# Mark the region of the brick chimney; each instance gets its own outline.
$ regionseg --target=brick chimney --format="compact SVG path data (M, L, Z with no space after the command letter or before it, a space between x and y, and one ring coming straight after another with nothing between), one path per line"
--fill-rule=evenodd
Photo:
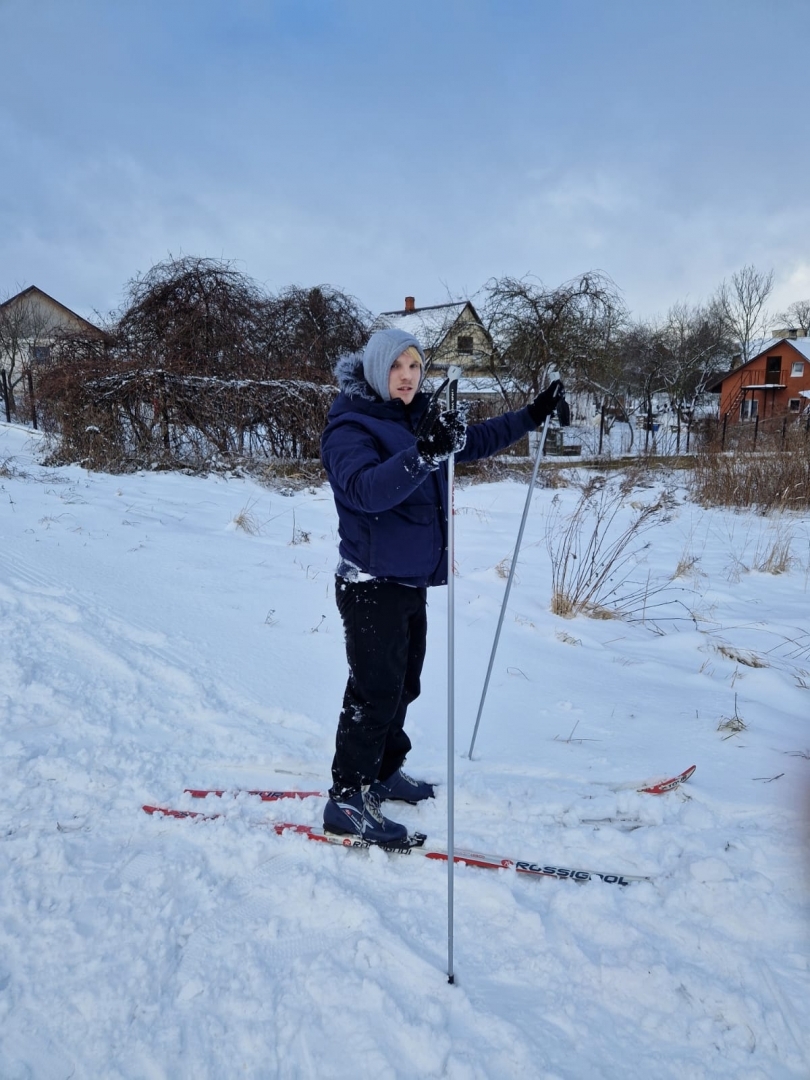
M413 313L415 310L415 298L412 296L405 296L405 313Z

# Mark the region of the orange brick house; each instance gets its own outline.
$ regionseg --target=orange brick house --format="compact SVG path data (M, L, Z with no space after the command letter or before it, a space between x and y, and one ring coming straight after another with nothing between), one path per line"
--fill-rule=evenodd
M790 338L782 337L763 342L759 352L745 363L726 374L708 389L720 395L719 415L732 422L779 417L799 416L810 409L810 338Z

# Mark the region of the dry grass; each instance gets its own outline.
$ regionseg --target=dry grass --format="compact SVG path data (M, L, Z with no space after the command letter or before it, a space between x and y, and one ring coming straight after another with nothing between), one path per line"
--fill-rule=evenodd
M509 575L512 559L508 557L501 560L494 568L497 575L503 579L507 579Z
M747 667L754 668L766 668L770 666L767 662L756 654L748 651L738 649L729 645L721 644L716 647L718 652L726 658Z
M296 546L302 544L308 544L311 539L311 533L297 527L294 513L293 513L292 536L290 542L289 542L291 546Z
M794 535L791 529L777 528L773 537L762 549L758 547L752 568L758 571L777 575L787 572L793 563L792 546Z
M739 716L737 705L737 697L735 693L733 716L727 717L722 717L718 725L718 731L723 732L726 739L730 738L738 734L747 729L747 725L741 716Z
M793 422L787 429L783 440L780 428L777 433L760 433L756 446L740 444L734 449L719 452L715 446L704 449L696 458L692 474L692 494L701 505L759 509L763 512L806 509L810 507L810 436L805 425Z
M318 460L286 461L282 459L275 459L269 462L251 462L245 470L252 478L269 487L278 490L282 489L285 494L319 487L326 482L326 473Z
M21 479L27 479L26 474L19 469L15 464L13 458L7 458L0 462L0 478L10 479L14 478Z
M751 552L751 542L750 529L745 538L742 551L731 551L730 580L737 581L743 573L758 572L778 575L788 572L797 560L793 550L796 539L796 521L786 521L780 516L759 531Z
M552 565L552 612L565 618L579 614L601 619L624 617L631 613L646 610L648 599L667 584L651 586L649 581L633 580L632 574L646 545L640 542L642 535L664 518L670 502L665 495L649 503L633 503L634 515L629 524L622 527L617 519L638 482L637 472L630 471L617 483L608 483L604 477L594 477L582 484L580 500L573 513L563 519L553 513L549 518L546 533L546 541Z
M262 527L256 516L254 511L255 501L249 501L232 520L235 527L249 535L260 535Z
M672 580L689 577L698 577L702 575L700 568L700 558L690 553L685 551L681 556L672 575Z

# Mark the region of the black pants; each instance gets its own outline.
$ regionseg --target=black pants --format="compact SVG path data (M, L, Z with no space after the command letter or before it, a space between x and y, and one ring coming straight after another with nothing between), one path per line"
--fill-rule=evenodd
M336 581L336 600L343 621L349 674L336 736L336 750L332 768L332 796L348 796L378 778L386 779L402 765L412 743L403 729L407 707L420 694L420 677L426 649L426 590L383 581L351 582L339 577Z

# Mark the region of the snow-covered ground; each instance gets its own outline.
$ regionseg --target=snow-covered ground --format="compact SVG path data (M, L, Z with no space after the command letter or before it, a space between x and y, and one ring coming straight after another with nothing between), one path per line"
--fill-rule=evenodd
M222 818L207 822L149 817L142 803L200 808L181 792L187 786L325 787L345 672L341 627L332 596L337 523L328 488L284 494L245 479L156 473L113 476L42 467L40 441L28 431L0 425L0 1073L3 1080L306 1078L532 1078L721 1077L762 1080L810 1076L809 884L807 799L810 776L810 522L698 509L677 489L670 517L653 529L638 574L653 589L679 573L635 621L555 618L549 611L551 567L545 532L552 514L574 509L576 488L536 489L473 761L466 756L525 495L517 481L468 485L457 490L456 667L456 844L542 862L652 876L653 882L620 886L535 879L459 866L455 872L455 986L447 983L447 878L444 864L382 853L346 851L271 832L267 821L320 822L321 802L264 804L243 796L219 801ZM431 638L422 696L410 710L411 772L442 783L446 767L446 590L430 595ZM440 846L446 841L446 786L431 805L387 810ZM697 764L690 784L662 798L636 793L637 783ZM794 562L780 576L757 570L776 542L788 542ZM637 829L584 821L613 816L639 818ZM620 518L657 493L659 483L634 494Z

